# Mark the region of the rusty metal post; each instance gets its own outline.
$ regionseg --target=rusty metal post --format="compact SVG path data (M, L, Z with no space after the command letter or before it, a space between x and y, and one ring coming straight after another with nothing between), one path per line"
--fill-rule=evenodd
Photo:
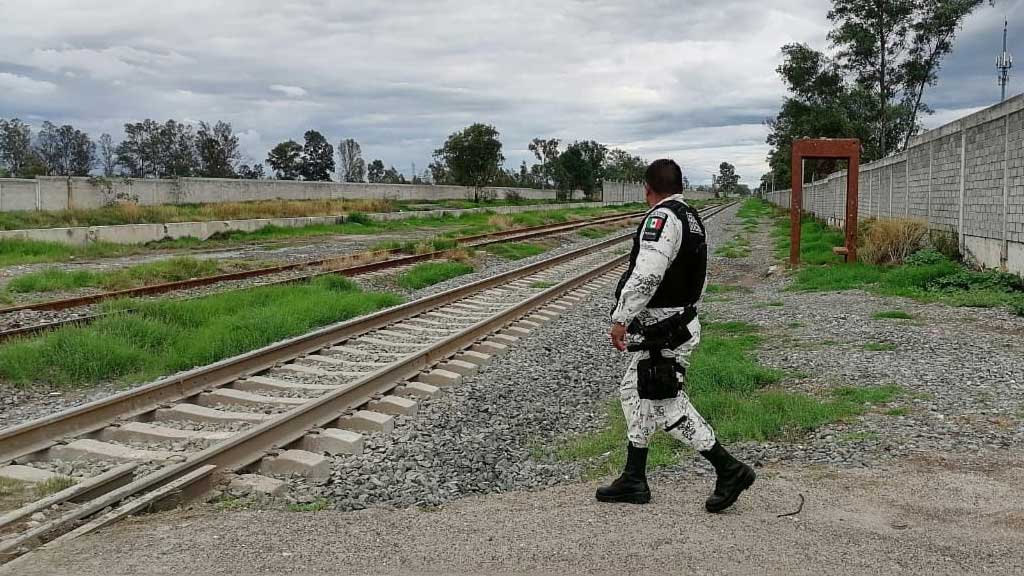
M859 167L860 155L858 146L853 152L848 162L848 172L846 196L845 243L847 250L847 263L855 263L857 259L858 225L859 197Z
M799 263L801 232L802 190L803 171L802 166L802 156L797 143L794 143L791 164L791 205L790 209L791 231L790 265L796 267Z

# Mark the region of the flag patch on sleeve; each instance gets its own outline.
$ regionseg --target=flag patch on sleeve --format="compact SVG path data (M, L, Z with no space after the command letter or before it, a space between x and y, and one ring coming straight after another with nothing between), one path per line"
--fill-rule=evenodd
M659 215L653 215L648 217L644 225L642 237L642 241L658 241L660 238L665 226L666 220L665 216Z

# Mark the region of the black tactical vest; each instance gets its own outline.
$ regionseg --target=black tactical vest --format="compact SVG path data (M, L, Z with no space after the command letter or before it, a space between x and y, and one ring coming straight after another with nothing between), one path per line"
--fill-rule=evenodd
M705 228L696 210L684 203L677 200L671 200L658 205L645 216L633 238L633 244L628 268L621 278L615 292L616 302L620 298L622 289L634 270L639 253L644 227L652 211L663 208L669 210L680 220L683 234L678 254L667 270L664 277L654 295L648 303L647 308L674 308L695 305L702 295L707 271L707 242Z

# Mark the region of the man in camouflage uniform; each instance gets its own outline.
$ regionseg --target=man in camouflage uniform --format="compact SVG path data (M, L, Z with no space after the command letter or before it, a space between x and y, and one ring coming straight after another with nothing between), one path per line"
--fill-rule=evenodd
M598 489L596 496L602 502L648 503L651 497L645 474L648 442L652 434L660 428L694 448L715 467L717 478L715 490L705 503L708 512L720 512L733 504L741 493L754 482L755 474L750 467L736 460L717 442L714 431L693 407L684 389L688 357L700 341L700 323L695 309L706 281L707 249L705 229L696 212L682 200L682 172L675 161L664 159L653 162L646 171L645 199L651 208L637 231L629 265L616 290L617 304L611 315L613 325L610 334L613 345L621 351L627 350L627 339L640 349L637 339L650 340L647 347L634 354L620 388L621 401L628 427L627 462L623 474L611 484Z

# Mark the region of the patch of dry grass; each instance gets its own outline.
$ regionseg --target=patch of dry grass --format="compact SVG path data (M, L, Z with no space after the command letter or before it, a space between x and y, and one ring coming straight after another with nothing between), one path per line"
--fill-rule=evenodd
M516 225L514 220L509 215L497 214L488 218L488 225L495 227L498 230L507 230L515 227Z
M871 219L861 224L861 239L864 245L859 251L860 257L865 261L872 264L902 264L907 257L920 250L925 246L928 236L928 228L926 220L897 218L895 219Z

